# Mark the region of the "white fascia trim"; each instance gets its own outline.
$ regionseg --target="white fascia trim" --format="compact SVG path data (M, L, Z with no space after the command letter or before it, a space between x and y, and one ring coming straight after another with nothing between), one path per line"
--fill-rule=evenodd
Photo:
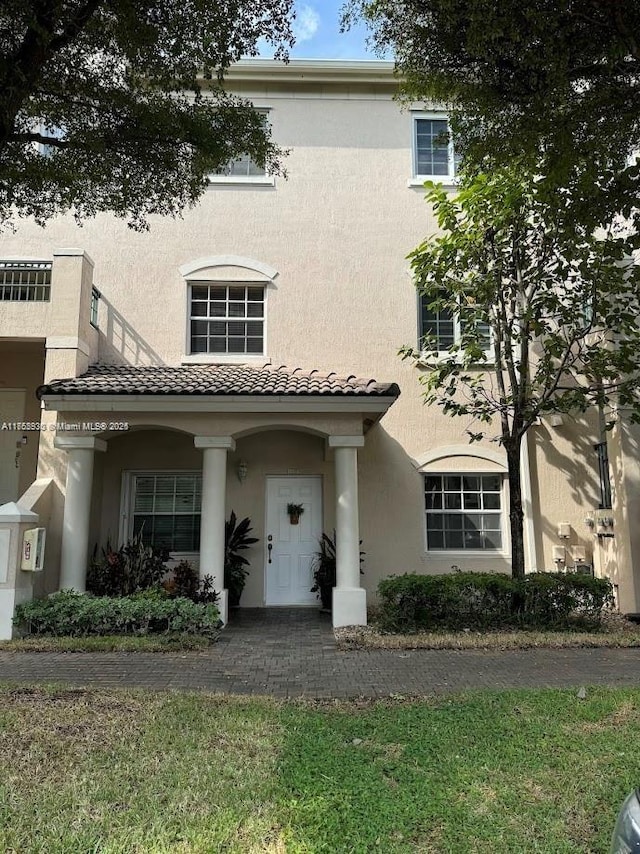
M223 255L202 257L193 261L188 262L179 267L179 271L182 277L188 279L198 278L192 274L199 272L204 269L226 266L238 267L255 271L260 273L270 279L274 279L278 275L278 271L269 265L251 258L229 254L230 255Z
M395 397L378 397L371 399L364 396L350 397L345 399L338 396L311 398L288 396L233 395L222 397L211 396L171 395L162 396L136 395L48 395L42 399L44 409L48 411L143 412L240 412L247 413L270 412L319 413L333 412L360 413L383 413L395 402Z
M77 337L61 337L51 336L46 338L45 344L46 350L65 349L75 349L79 350L85 355L90 356L90 349L88 344L83 340Z
M249 58L241 60L230 67L225 76L228 81L258 81L263 83L267 80L277 81L322 82L356 82L381 83L398 86L398 78L395 73L393 61L374 60L293 59L288 62Z
M506 460L506 456L491 449L481 448L473 448L468 445L449 445L429 450L416 459L412 461L416 469L420 470L425 466L437 461L451 457L456 457L461 456L487 460L492 462L499 466L505 473L508 471Z

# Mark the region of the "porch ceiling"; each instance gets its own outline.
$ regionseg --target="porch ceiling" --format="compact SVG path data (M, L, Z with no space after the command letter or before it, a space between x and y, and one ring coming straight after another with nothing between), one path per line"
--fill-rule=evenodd
M55 380L40 387L37 393L47 409L71 409L86 401L98 410L102 405L121 410L131 407L137 409L165 408L167 404L175 405L175 409L228 409L256 404L260 408L276 404L280 407L294 406L297 411L331 407L355 409L360 407L364 411L385 411L401 393L397 383L380 383L373 379L339 376L335 373L324 374L317 370L290 369L285 366L276 367L269 364L262 367L231 365L135 366L93 365L80 377Z

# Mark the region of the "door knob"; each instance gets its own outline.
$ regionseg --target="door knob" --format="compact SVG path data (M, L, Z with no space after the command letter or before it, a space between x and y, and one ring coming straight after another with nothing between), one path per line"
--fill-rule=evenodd
M273 546L271 542L268 542L268 563L271 564L272 562L271 554ZM269 537L269 541L273 538Z

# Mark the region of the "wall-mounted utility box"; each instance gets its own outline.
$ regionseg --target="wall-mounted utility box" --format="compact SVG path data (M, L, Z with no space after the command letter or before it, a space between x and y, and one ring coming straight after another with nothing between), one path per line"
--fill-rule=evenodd
M27 530L24 532L22 548L21 569L25 571L37 572L43 570L43 566L46 534L46 529L41 527Z
M583 546L575 545L571 547L571 554L573 561L575 565L581 564L585 564L587 562L586 555L586 548Z

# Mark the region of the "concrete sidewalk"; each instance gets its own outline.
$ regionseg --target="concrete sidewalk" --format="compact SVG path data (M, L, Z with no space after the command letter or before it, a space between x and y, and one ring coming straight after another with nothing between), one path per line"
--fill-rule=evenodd
M237 614L216 645L203 652L165 653L26 653L0 652L0 682L29 682L64 683L75 686L114 687L184 690L201 690L209 692L319 698L384 697L391 694L426 695L480 688L565 687L585 685L640 686L640 649L575 649L569 650L485 651L378 650L341 652L336 649L329 618L313 610L293 609L259 610Z

